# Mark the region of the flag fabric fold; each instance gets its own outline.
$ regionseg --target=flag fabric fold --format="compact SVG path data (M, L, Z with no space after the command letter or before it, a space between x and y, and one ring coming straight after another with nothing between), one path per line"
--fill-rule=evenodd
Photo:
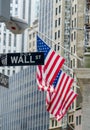
M65 61L65 59L61 56L59 55L46 44L38 35L37 38L37 51L39 52L43 52L44 54L44 65L38 65L37 68L37 73L36 73L38 88L40 90L44 90L42 91L46 90L47 92L47 90L52 92L53 91L54 91L53 85L52 85L54 80L56 77L61 68Z
M43 52L44 54L44 65L38 65L37 68L36 76L38 88L41 91L47 91L46 100L46 108L48 112L54 116L57 121L61 120L66 113L70 106L73 102L77 96L77 94L71 89L74 81L74 79L61 70L62 65L64 64L65 60L62 56L59 55L53 50L38 36L37 37L37 51L39 52Z
M58 75L55 80L53 86L54 84L56 88L55 89L55 93L53 93L47 92L46 103L46 108L49 113L53 115L56 119L56 120L60 120L66 113L68 109L74 100L77 96L76 92L75 94L74 92L71 88L74 80L64 72L61 70L60 71Z

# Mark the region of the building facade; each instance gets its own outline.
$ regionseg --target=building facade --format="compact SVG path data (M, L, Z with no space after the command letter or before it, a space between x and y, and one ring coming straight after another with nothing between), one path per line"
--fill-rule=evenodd
M74 79L75 82L74 83L73 88L75 92L78 92L79 96L76 101L73 102L69 110L68 114L64 120L67 121L67 128L70 129L74 129L76 124L74 119L75 117L74 112L78 109L76 108L81 107L82 97L80 90L77 89L80 89L76 87L76 84L77 80L73 72L73 68L81 67L82 63L81 62L78 58L75 57L75 55L81 58L83 58L84 52L84 44L88 45L89 33L89 7L90 3L89 0L85 1L85 0L80 1L78 0L64 0L66 1L60 0L56 0L52 1L52 0L46 2L46 1L42 0L40 3L40 10L39 27L39 31L44 34L42 34L43 36L42 38L46 40L47 39L46 43L50 46L58 53L65 57L65 60L66 58L65 64L67 67L64 66L64 71L65 71L71 75ZM53 118L53 116L50 116L50 128L48 129L55 129L57 130L58 125L59 127L60 128L65 128L62 124L63 120L58 124ZM50 8L49 8L47 13L47 10L48 6L52 6L53 10ZM69 66L72 70L71 72L69 68ZM47 24L47 21L49 21L49 23ZM48 34L49 31L52 32ZM64 47L65 49L61 48ZM49 17L46 16L50 15L49 16ZM51 25L47 26L49 24ZM51 45L50 43L51 40ZM83 42L86 41L85 43ZM50 28L51 26L51 30Z
M85 1L83 0L81 2L78 0L72 0L71 3L71 21L70 38L70 51L73 55L71 55L70 56L70 66L72 69L72 70L76 68L80 68L82 65L82 61L81 62L78 58L79 56L82 60L84 55L84 49L85 33L84 27L85 23ZM82 123L81 125L82 121L81 123L82 117L81 111L82 105L82 96L81 89L76 87L76 85L78 82L76 76L73 71L71 72L70 73L72 77L73 77L75 82L73 86L74 92L75 90L78 94L77 100L71 105L69 113L68 119L73 119L73 121L71 120L69 120L69 123L73 128L79 130L77 129L82 129ZM79 108L80 110L77 109ZM75 56L73 56L74 55L76 55ZM80 120L80 124L79 122ZM75 57L76 56L78 56L76 57Z
M0 23L0 53L10 53L21 52L25 52L27 49L27 29L25 30L23 34L19 34L19 35L14 34L8 30L7 30L5 25L3 24L5 23ZM31 0L26 0L28 1L24 0L23 1L21 0L11 0L10 3L10 16L17 17L21 19L23 19L29 24L30 24L31 16ZM0 67L0 72L4 74L9 75L9 76L20 70L20 67Z
M42 39L44 39L48 45L52 48L59 54L65 57L66 61L66 65L69 66L70 64L70 56L63 48L70 50L70 27L71 11L71 1L69 0L64 0L66 1L60 0L45 0L41 0L40 5L39 22L39 29ZM68 120L67 113L64 118L59 122L58 122L54 119L52 115L50 115L50 119L49 128L50 130L54 129L58 130L59 129L65 128L64 129L67 127L67 118ZM66 70L68 69L64 68L66 72Z
M90 39L89 41L90 37L90 0L86 0L85 5L85 46L90 46Z
M82 130L82 109L80 108L76 110L75 113L74 118L75 126L75 130Z
M18 73L11 77L10 76L9 83L9 89L7 89L3 87L0 88L0 130L48 130L49 126L49 114L46 110L45 101L46 95L44 92L40 92L37 87L36 80L36 68L35 66L31 66L27 68Z
M37 51L36 46L36 36L38 33L38 26L39 28L38 23L38 19L37 19L33 22L32 27L31 26L28 30L28 50L27 48L28 52L33 52Z
M40 7L39 12L39 33L40 37L44 39L48 44L48 45L52 47L53 45L52 41L50 39L54 38L53 37L53 0L48 0L50 1L46 0L42 0L40 1L40 5L39 9Z

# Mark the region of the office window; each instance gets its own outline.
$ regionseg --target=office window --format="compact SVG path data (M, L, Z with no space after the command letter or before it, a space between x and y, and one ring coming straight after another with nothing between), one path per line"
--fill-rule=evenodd
M31 48L31 42L29 42L29 48Z
M58 8L56 8L55 13L57 16L58 12Z
M60 25L60 23L61 19L59 17L58 19L58 25Z
M73 67L75 67L75 59L73 59Z
M54 120L52 120L52 127L54 127Z
M16 35L14 35L14 47L16 47Z
M6 31L6 26L4 26L4 31Z
M60 38L60 30L58 30L58 38Z
M73 34L71 34L71 41L73 41Z
M59 7L59 13L61 13L61 4Z
M74 101L71 105L72 109L74 109Z
M58 0L56 0L56 3L58 3Z
M76 118L76 125L78 125L78 115Z
M57 126L57 121L55 119L55 126Z
M2 68L2 73L5 74L5 70L3 69Z
M72 29L73 27L73 19L72 21Z
M76 13L76 9L77 7L75 3L75 5L75 11Z
M71 61L71 69L72 67L72 59Z
M3 49L3 53L5 53L5 51L7 50Z
M13 70L13 74L15 74L15 70Z
M76 17L74 20L74 27L76 27Z
M73 53L73 47L71 47L71 53Z
M4 40L3 44L6 45L6 33L4 33L4 35L3 42Z
M56 43L54 46L54 50L56 51Z
M57 27L57 20L55 20L55 27Z
M55 41L57 38L57 32L55 32Z
M12 52L10 51L12 50L8 50L8 53Z
M35 33L33 33L33 39L35 37Z
M76 32L74 30L74 41L76 38Z
M69 116L69 124L71 121L71 116Z
M23 0L23 19L25 19L25 10L26 0Z
M11 46L11 34L9 34L9 46Z
M74 44L74 52L75 54L76 47Z
M81 114L79 117L79 126L81 123Z
M60 43L58 43L58 48L56 49L60 50Z
M10 75L10 70L9 71L8 69L7 74Z
M15 15L18 15L18 8L15 8Z
M18 0L16 0L16 4L18 4Z
M35 46L35 41L33 41L33 46Z
M31 33L29 36L29 39L31 39Z
M74 7L72 7L72 16L74 13Z

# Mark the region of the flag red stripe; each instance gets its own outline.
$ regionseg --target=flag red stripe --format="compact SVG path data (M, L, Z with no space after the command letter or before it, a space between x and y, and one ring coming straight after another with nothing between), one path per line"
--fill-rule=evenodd
M73 101L77 96L77 94L72 91L68 98L64 103L62 109L66 108L66 112ZM70 102L69 99L71 99ZM68 105L66 104L68 103ZM72 96L73 94L73 97ZM66 106L67 105L67 108ZM71 98L71 97L72 97L72 98ZM68 101L69 101L69 102L68 102Z
M62 111L63 114L63 111L65 109L65 111L67 110L65 106L67 105L67 103L69 103L69 105L68 106L70 106L70 103L73 103L68 100L71 98L71 96L72 96L73 92L70 93L67 99L66 99L66 102L65 99L63 101L61 104L58 109L57 112L55 113L55 116L57 116L57 114L59 114L60 111ZM68 93L67 94L68 94ZM73 101L73 100L72 100ZM70 103L69 102L70 102ZM67 107L68 108L68 107ZM64 113L65 113L65 112Z
M57 96L60 89L60 88L65 76L65 74L64 72L62 78L61 76L62 80L61 78L60 82L57 87L59 89L57 89L53 98L52 100L51 98L51 105L53 103ZM67 78L63 86L61 87L63 88L61 93L60 95L60 97L62 93L63 95L64 90L69 78L71 77L67 76ZM69 83L68 86L68 90L66 91L70 90L71 87L73 82L73 79L71 78Z
M51 82L50 80L50 84L52 84L57 75L61 68L65 60L63 58L62 60L58 66L58 67L55 72L53 76L52 77ZM54 65L53 64L53 66L54 66ZM52 70L51 69L51 71L52 71ZM48 79L48 78L47 77L47 79Z
M66 113L68 109L74 100L77 96L77 93L76 95L73 91L71 95L70 95L71 97L74 93L73 99L72 97L71 100L70 100L68 105L67 106L66 108L66 104L64 105L62 109L63 111L62 115L60 115L60 119L59 117L58 122ZM69 101L69 98L68 99ZM67 102L68 104L68 101ZM59 110L59 112L60 112L60 111Z
M66 113L71 104L77 96L76 92L75 94L73 90L70 90L68 95L61 108L59 107L56 113L54 115L54 112L50 113L52 114L53 114L53 116L59 121L62 117L63 119L63 117ZM48 103L48 105L49 105L49 104Z
M49 58L47 62L45 62L44 69L44 73L48 67L49 63L50 65L51 60L55 54L55 52L53 50L50 56L49 54ZM46 61L46 60L45 59L45 61Z
M67 91L66 89L66 93L64 90L69 78L69 76L67 76L66 80L63 86L62 85L63 88L56 103L54 106L53 111L52 109L52 114L55 110L56 108L57 110L57 106L60 105L60 109L62 105L62 104L65 99L65 98L69 91L71 86L68 86ZM58 101L61 100L61 102ZM65 93L64 94L64 92L65 92ZM62 97L63 97L63 98L62 99ZM53 100L53 102L54 102L54 101ZM59 104L59 103L60 103L61 104Z
M71 86L72 81L73 83L73 78L70 82L70 83L67 90L66 91L62 100L60 104L59 109L60 110L65 100L67 95L70 90ZM62 93L61 97L63 95ZM68 76L68 78L67 81L69 78ZM58 101L59 103L59 100Z
M54 62L50 68L50 69L47 75L46 76L46 82L48 80L49 76L50 76L53 69L55 69L55 66L58 60L59 60L59 56L57 56L55 60L54 61ZM55 71L54 75L56 75L53 77L57 77L56 76L59 71ZM57 69L60 70L60 68ZM50 83L51 85L51 80Z
M40 65L37 66L38 68L39 73L38 72L36 73L37 79L40 79L38 80L42 79L42 66ZM38 74L40 73L40 75Z
M57 91L56 91L55 95L51 101L49 106L47 110L48 112L50 110L51 106L55 99L60 88L58 87ZM62 82L63 82L65 73L64 73L60 82L58 86L61 86Z

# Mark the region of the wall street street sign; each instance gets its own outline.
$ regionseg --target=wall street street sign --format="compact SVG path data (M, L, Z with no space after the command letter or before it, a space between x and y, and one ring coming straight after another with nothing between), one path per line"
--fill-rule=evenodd
M0 85L4 87L9 88L9 77L1 73L0 74Z
M14 53L0 54L0 66L20 66L35 65L43 65L44 63L44 53L42 52L29 52L31 53L27 52L29 53Z

